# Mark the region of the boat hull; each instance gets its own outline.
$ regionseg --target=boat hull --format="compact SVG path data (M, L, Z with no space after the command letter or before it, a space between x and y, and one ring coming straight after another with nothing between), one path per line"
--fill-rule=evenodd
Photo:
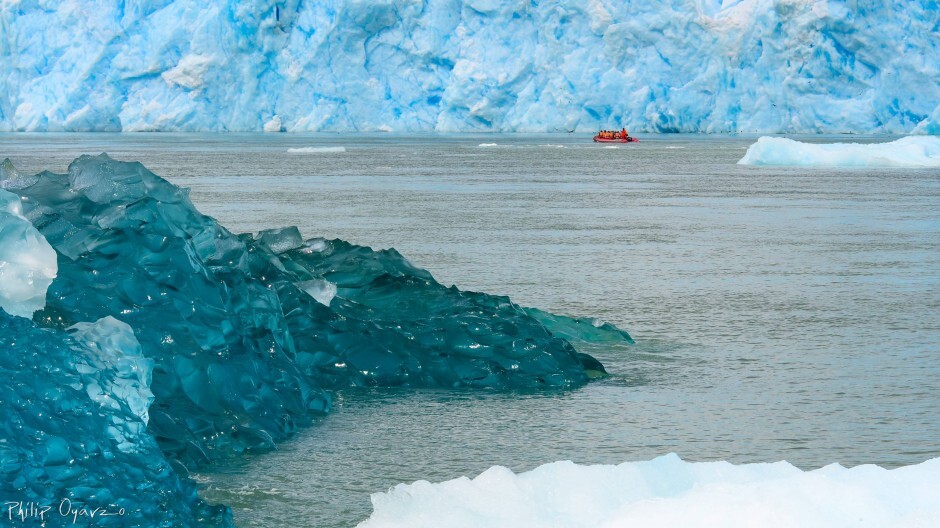
M601 143L628 143L639 142L638 138L628 136L626 139L618 138L602 138L598 136L594 136L593 141Z

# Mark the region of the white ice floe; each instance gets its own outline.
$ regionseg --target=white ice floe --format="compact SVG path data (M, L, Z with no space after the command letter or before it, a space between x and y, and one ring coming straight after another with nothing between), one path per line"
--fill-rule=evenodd
M817 528L860 527L932 527L940 517L940 457L917 465L888 470L870 464L847 469L837 464L805 472L785 462L736 465L725 462L690 463L673 454L647 461L610 465L581 466L568 462L551 463L517 475L505 467L495 466L471 480L465 477L437 484L421 481L409 485L399 484L385 493L372 494L374 513L359 528L516 528L713 527L720 528L753 527L769 528L784 527Z
M23 216L22 205L19 196L0 188L0 307L10 314L25 317L32 317L33 312L44 307L47 289L57 274L57 256L55 251L38 230ZM0 169L0 180L6 181L6 177L14 178L15 172L7 160Z
M293 154L308 154L331 153L342 153L346 152L346 148L342 146L335 146L333 147L310 147L288 148L286 152Z
M762 137L748 149L745 155L738 163L744 165L820 167L842 167L893 168L897 167L924 168L940 167L940 137L932 136L907 137L888 143L835 143L825 144L805 143L784 138L772 137Z

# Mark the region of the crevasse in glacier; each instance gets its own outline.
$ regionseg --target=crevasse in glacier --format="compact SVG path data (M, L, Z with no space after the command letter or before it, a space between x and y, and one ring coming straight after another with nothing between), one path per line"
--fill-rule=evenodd
M21 2L0 3L0 29L5 37L0 48L0 130L247 131L387 130L406 131L584 131L627 125L634 131L687 132L819 132L936 133L940 111L940 41L937 37L940 14L936 1L847 2L833 0L529 0L515 2L431 0L388 1L210 0L198 3L186 0Z
M83 327L82 322L112 317L134 330L143 356L152 362L152 405L143 396L125 400L180 471L233 451L271 448L303 422L330 409L329 389L357 385L514 388L566 387L584 383L604 367L552 332L575 339L631 341L627 334L611 326L552 316L535 317L506 298L446 288L393 250L377 251L336 240L303 240L295 227L236 236L194 208L185 190L173 186L136 163L118 162L103 155L76 159L65 174L43 173L10 187L24 200L24 214L58 253L58 275L48 290L45 307L33 315L37 324L54 329L72 328L76 340L90 344L103 340ZM104 390L109 394L143 394L142 367L116 362L119 378Z

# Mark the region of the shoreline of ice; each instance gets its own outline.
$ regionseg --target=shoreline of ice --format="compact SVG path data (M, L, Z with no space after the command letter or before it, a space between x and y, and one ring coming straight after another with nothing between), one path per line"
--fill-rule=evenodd
M940 136L910 136L886 143L806 143L786 138L763 136L751 145L744 156L736 163L740 165L771 166L873 168L929 168L940 167Z
M374 513L357 528L456 528L484 526L491 528L573 528L634 526L653 527L695 526L702 527L875 527L928 526L931 519L940 518L940 504L932 491L940 488L940 457L915 465L889 470L871 464L849 468L836 464L805 472L786 462L735 465L727 462L685 462L673 453L649 461L624 463L619 465L577 465L568 461L550 463L520 474L496 465L473 479L463 477L433 485L426 481L397 485L386 492L372 494Z

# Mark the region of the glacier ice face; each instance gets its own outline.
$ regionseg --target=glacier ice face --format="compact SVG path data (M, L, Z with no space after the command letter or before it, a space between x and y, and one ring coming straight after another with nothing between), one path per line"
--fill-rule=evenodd
M31 317L35 311L41 309L45 303L47 289L57 274L57 257L55 252L45 239L22 214L22 205L19 196L0 188L0 307L10 314L25 317Z
M393 250L376 251L337 240L303 240L296 227L236 236L195 209L185 192L156 176L138 163L119 162L104 156L84 156L71 163L67 174L43 173L15 189L25 205L23 214L59 254L59 274L48 290L46 306L33 316L41 326L68 330L117 373L111 384L90 389L89 398L111 407L120 396L173 462L193 467L235 451L269 449L293 432L298 424L330 409L329 389L350 386L480 387L526 389L576 386L604 369L594 358L578 352L563 336L584 324L560 316L535 317L506 298L444 287ZM580 339L631 341L622 330L592 326ZM131 351L130 328L140 342L140 355ZM152 371L152 405L146 386ZM81 322L101 319L96 328Z
M0 130L249 131L384 130L409 131L585 131L629 125L633 131L688 132L827 132L936 133L940 108L940 39L936 38L940 14L935 0L847 3L840 0L557 0L497 2L491 0L327 1L272 0L150 1L102 4L91 0L69 0L55 3L8 1L0 5L0 24L6 35L0 53L5 74L0 77Z
M940 515L940 506L934 492L940 484L940 459L891 470L869 465L847 469L836 464L805 472L787 463L733 465L726 462L688 463L673 454L649 461L611 465L580 466L569 462L554 462L517 475L505 467L495 466L471 480L465 477L437 484L419 481L409 485L401 484L384 493L372 494L374 513L359 528L428 528L444 525L454 528L485 526L493 528L667 526L729 527L856 526L881 527L930 526Z
M900 168L940 168L940 137L908 137L886 143L838 143L822 144L801 142L785 138L763 137L749 147L745 155L738 163L744 165L760 165L818 167Z
M79 325L71 336L60 330L43 329L25 318L12 316L0 309L0 400L4 414L0 426L0 496L4 501L3 518L14 521L13 526L39 526L41 520L29 513L30 502L38 508L48 507L42 526L71 526L75 521L68 511L104 509L108 516L78 517L77 521L104 527L141 526L188 526L233 527L231 512L225 507L209 506L198 498L195 485L180 478L146 429L146 408L151 396L148 388L147 361L128 326L112 318ZM23 524L18 524L20 514L27 515Z

